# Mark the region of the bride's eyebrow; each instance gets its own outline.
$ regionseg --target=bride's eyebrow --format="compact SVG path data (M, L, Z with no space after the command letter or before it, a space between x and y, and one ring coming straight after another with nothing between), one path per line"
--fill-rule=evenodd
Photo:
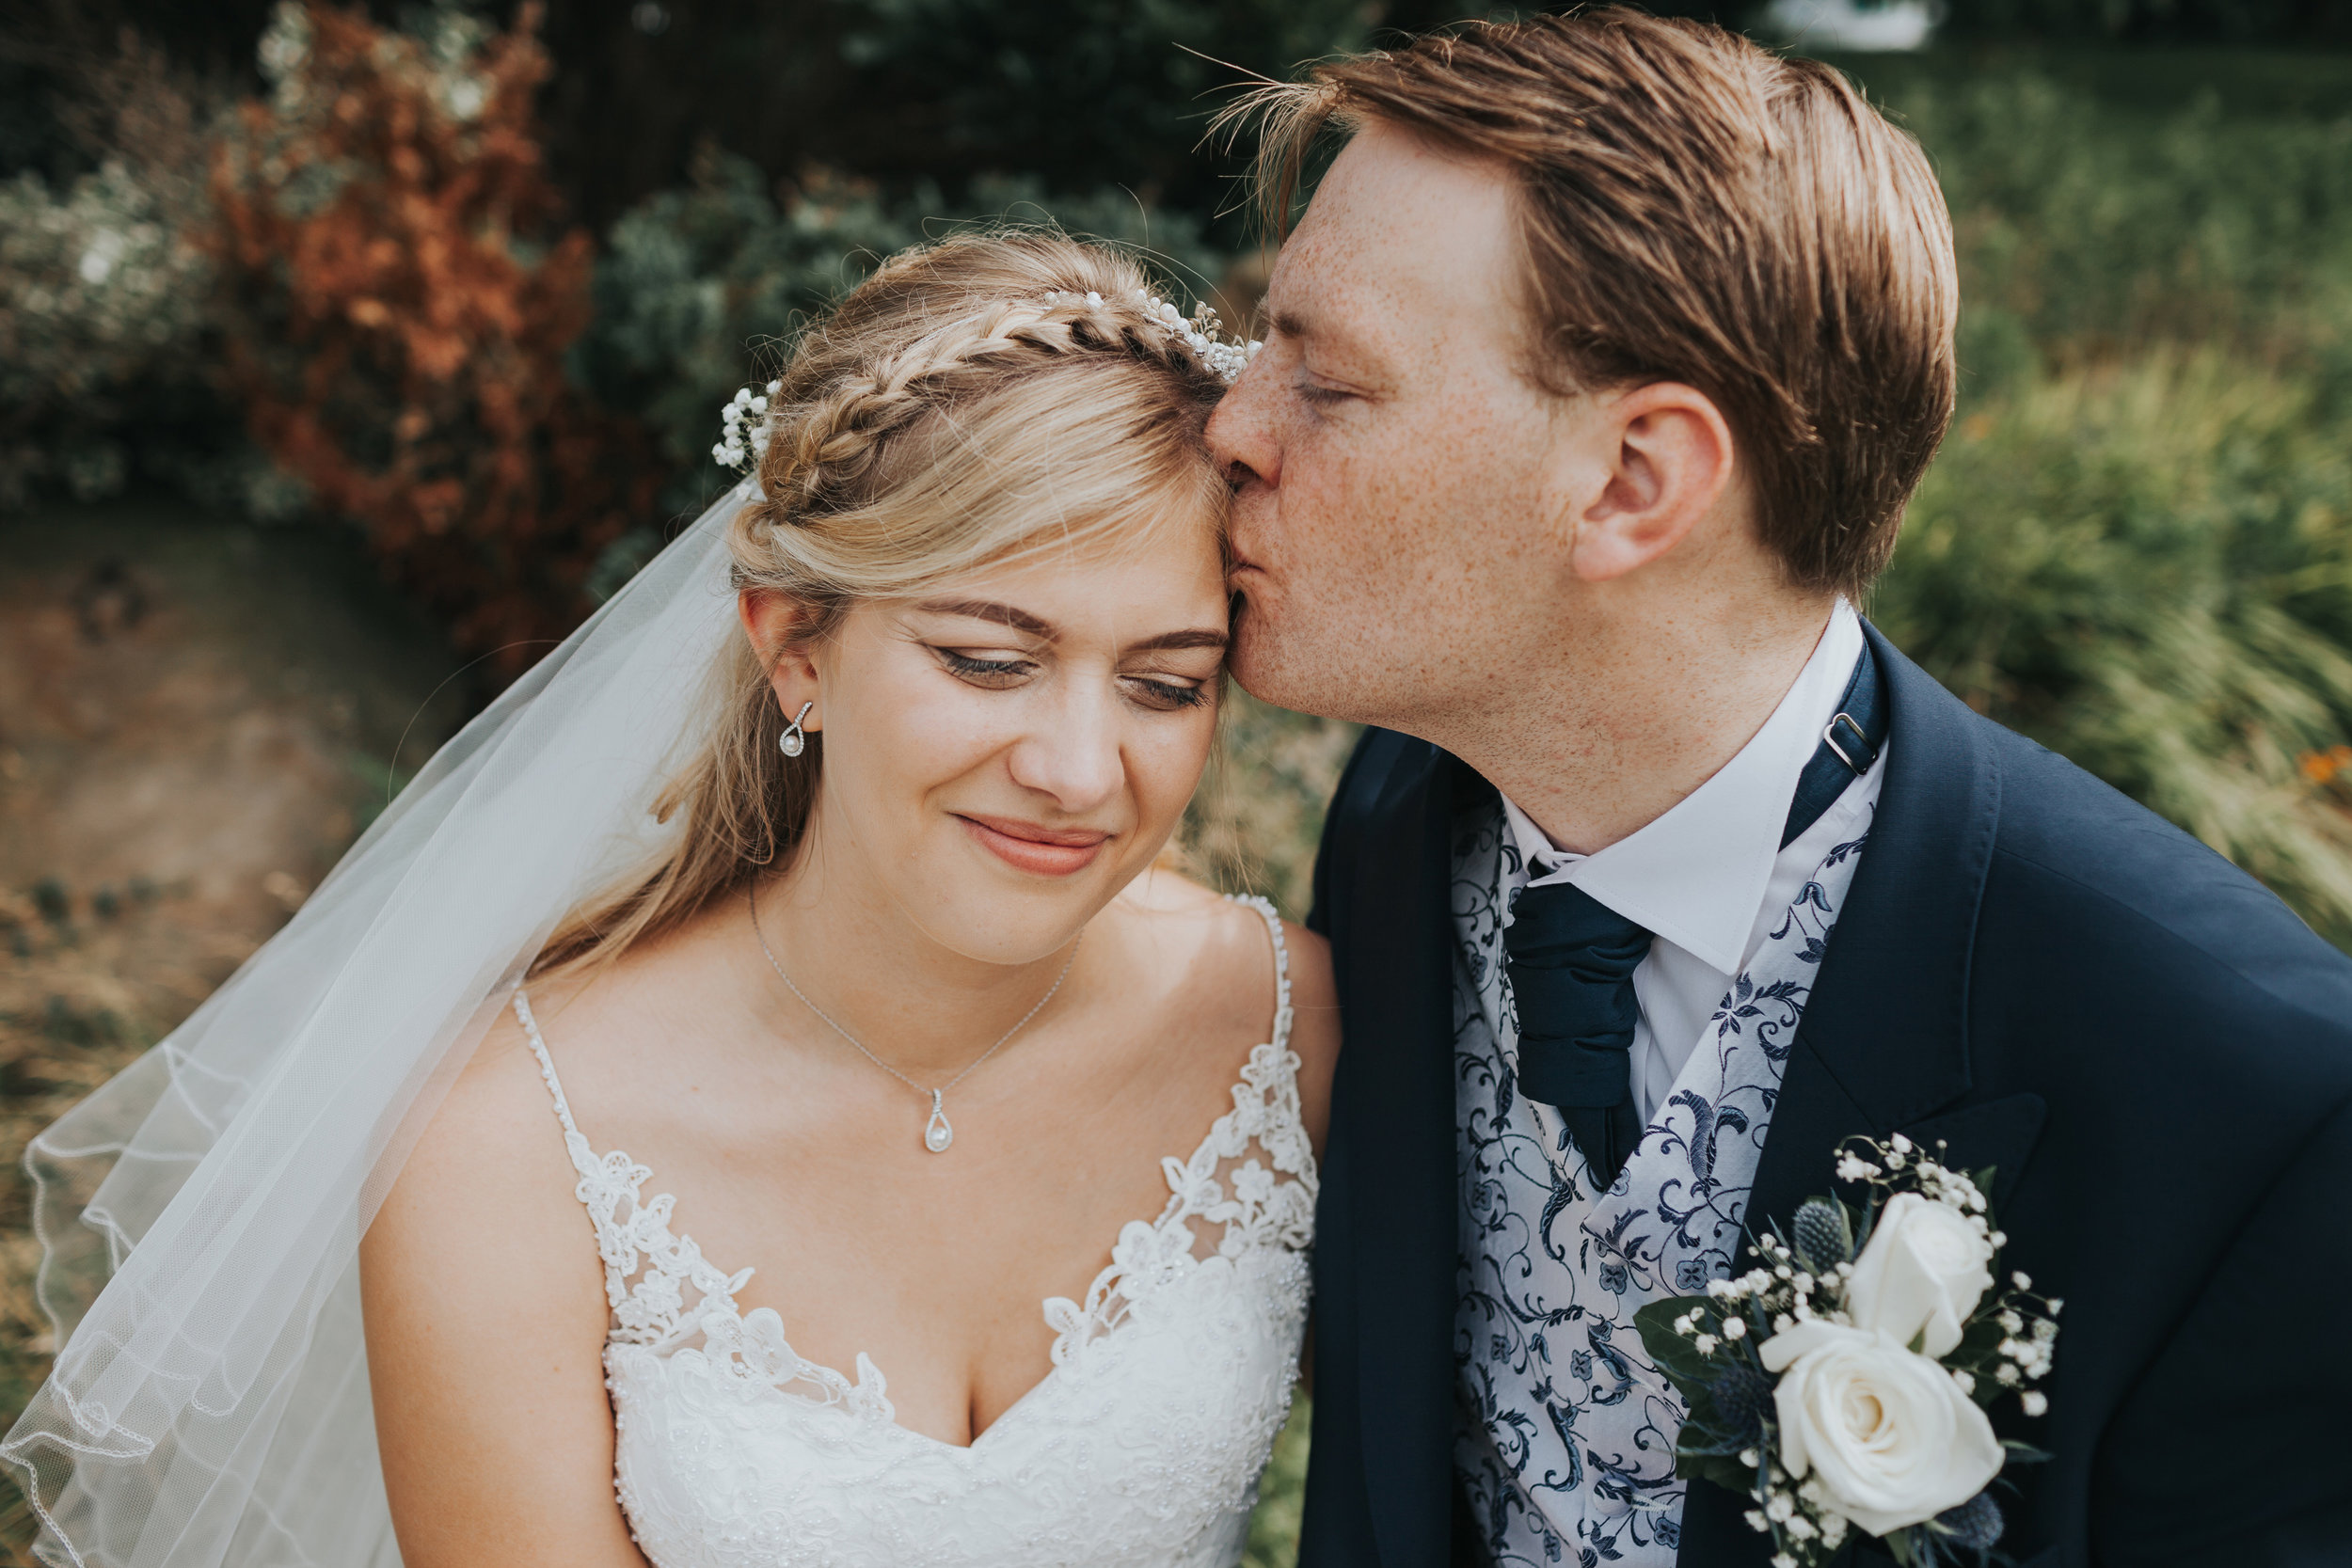
M1208 649L1222 652L1228 647L1229 638L1227 632L1207 628L1193 628L1161 634L1129 645L1127 651L1131 653L1197 649Z
M991 601L972 600L928 600L916 603L914 608L920 612L981 620L998 624L1050 642L1057 640L1058 633L1051 624L1029 612L1013 606Z

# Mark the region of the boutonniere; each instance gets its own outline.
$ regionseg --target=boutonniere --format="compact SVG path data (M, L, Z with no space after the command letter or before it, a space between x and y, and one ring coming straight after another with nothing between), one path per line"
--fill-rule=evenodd
M1995 1287L2004 1235L1994 1226L1985 1194L1993 1172L1959 1173L1898 1133L1885 1143L1851 1139L1837 1153L1836 1178L1867 1193L1860 1208L1827 1196L1802 1204L1787 1235L1776 1227L1751 1242L1760 1265L1734 1279L1711 1281L1706 1294L1653 1301L1635 1316L1647 1353L1683 1396L1691 1412L1677 1444L1677 1475L1717 1482L1753 1500L1746 1522L1773 1540L1772 1568L1810 1568L1829 1559L1855 1528L1881 1539L1904 1568L1991 1560L2005 1522L1993 1487L2007 1465L2047 1456L1995 1436L1986 1411L2011 1396L2029 1418L2045 1414L2047 1397L2032 1386L2050 1371L2061 1302L2036 1295L2022 1272Z

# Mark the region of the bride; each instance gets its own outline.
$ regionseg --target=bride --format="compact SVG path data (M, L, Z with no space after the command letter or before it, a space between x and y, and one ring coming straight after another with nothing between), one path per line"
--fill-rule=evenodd
M1258 900L1221 900L1178 876L1162 853L1213 744L1227 624L1220 532L1228 492L1200 431L1242 350L1153 299L1129 261L1055 235L966 236L892 260L803 337L782 380L730 417L758 472L437 758L288 929L174 1037L40 1140L46 1206L79 1201L117 1268L8 1442L58 1562L487 1564L1232 1564L1296 1372L1321 1132L1338 1033L1324 947Z

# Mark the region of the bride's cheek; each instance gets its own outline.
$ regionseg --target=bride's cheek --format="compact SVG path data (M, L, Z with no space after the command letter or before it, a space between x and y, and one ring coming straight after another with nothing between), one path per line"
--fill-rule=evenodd
M1168 726L1168 732L1157 737L1142 770L1145 776L1137 781L1143 810L1155 823L1171 822L1180 816L1200 784L1213 749L1216 732L1214 714L1185 714L1186 723Z

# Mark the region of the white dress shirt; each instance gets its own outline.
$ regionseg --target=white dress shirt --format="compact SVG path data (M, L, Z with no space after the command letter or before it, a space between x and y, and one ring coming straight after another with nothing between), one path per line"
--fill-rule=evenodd
M1858 790L1783 849L1779 843L1799 779L1835 714L1865 644L1858 615L1840 598L1812 656L1764 725L1740 752L1691 794L1636 832L1589 856L1559 850L1521 808L1505 797L1502 808L1525 866L1520 886L1568 882L1656 935L1653 946L1632 976L1639 1012L1629 1061L1637 1108L1645 1126L1668 1094L1728 988L1833 846L1856 827L1856 814L1875 802L1886 747Z

